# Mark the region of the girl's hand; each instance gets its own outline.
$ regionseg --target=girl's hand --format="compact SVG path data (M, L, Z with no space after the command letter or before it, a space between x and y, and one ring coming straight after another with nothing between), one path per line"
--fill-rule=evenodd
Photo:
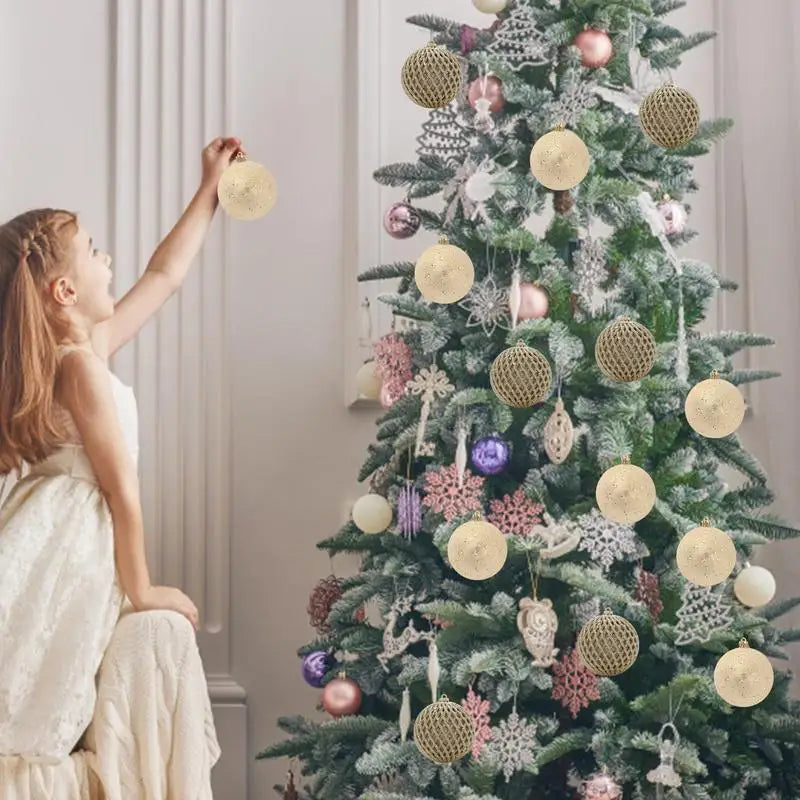
M196 607L189 597L177 588L165 586L151 586L144 594L135 605L135 611L157 610L161 609L175 611L185 616L197 631L199 615Z
M220 178L238 150L244 152L241 146L241 140L235 137L217 137L202 150L202 185L213 187L215 191Z

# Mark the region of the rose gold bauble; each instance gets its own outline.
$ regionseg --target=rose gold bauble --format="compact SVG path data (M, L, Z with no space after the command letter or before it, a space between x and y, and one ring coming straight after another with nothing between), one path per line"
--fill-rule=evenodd
M573 41L573 45L581 51L581 62L584 67L595 69L606 66L612 57L613 51L611 39L606 32L595 28L587 28L579 33Z
M518 320L528 320L546 317L549 307L549 299L545 290L540 286L534 283L520 283L520 304L519 311L517 316Z
M343 672L338 677L332 680L324 687L322 695L322 703L325 710L334 717L338 717L355 713L360 709L362 698L362 691L356 682L346 677Z
M494 75L488 75L476 78L470 85L468 95L468 102L474 110L476 107L476 102L483 97L490 101L489 112L496 113L503 109L505 102L502 86L502 81Z

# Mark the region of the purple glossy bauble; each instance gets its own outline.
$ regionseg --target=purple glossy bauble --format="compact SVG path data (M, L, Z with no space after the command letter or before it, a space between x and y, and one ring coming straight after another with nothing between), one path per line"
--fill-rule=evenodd
M408 203L402 202L398 202L391 205L385 213L383 223L385 229L388 234L394 238L399 239L405 239L414 235L419 229L421 223L421 219L416 209Z
M304 656L302 662L302 674L305 681L312 687L319 688L322 686L323 679L333 666L334 661L331 655L324 651L313 651Z
M491 435L477 440L473 445L471 451L472 463L479 473L486 475L494 475L503 471L509 465L511 453L509 444L500 437L495 435Z

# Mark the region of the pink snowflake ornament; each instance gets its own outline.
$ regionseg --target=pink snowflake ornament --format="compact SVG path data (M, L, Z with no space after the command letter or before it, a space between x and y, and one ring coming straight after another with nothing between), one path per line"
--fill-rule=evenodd
M482 508L483 487L485 482L484 477L476 476L466 469L463 480L463 484L459 486L458 470L455 465L450 465L426 472L424 480L425 496L422 503L443 515L446 521L450 522L459 517Z
M561 659L553 664L553 685L552 698L561 701L562 705L569 710L572 717L576 718L581 708L588 708L591 701L600 699L598 688L598 678L582 664L577 650L573 649L563 655Z
M664 606L660 593L660 584L658 575L639 568L636 580L636 586L634 592L635 599L643 603L647 608L652 618L654 623L657 623Z
M505 495L502 500L494 499L490 501L490 512L486 519L507 535L524 536L529 535L533 526L541 522L541 514L544 509L543 505L532 500L526 496L523 489L519 487L512 495Z
M473 719L475 730L471 752L472 758L477 759L483 750L486 742L492 738L492 731L489 714L490 702L474 692L470 685L466 698L460 703Z

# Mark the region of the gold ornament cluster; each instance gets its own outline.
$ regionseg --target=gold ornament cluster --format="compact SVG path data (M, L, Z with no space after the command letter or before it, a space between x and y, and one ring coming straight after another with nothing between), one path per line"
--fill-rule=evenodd
M698 103L688 91L669 82L647 95L643 100L639 109L639 120L644 133L655 143L666 149L674 149L682 147L689 143L696 135L699 125L700 112Z
M598 366L605 375L619 382L629 382L639 380L649 373L655 361L656 342L648 328L626 316L622 316L610 323L597 338L595 346L595 355Z
M515 408L527 408L545 399L550 393L552 381L552 372L548 361L540 352L521 341L515 346L506 349L499 354L492 364L490 370L490 383L493 391L506 404Z
M475 733L474 723L469 713L461 706L451 701L443 694L437 701L425 707L416 718L413 732L415 743L422 754L436 764L451 764L466 755L471 749Z
M462 80L462 71L459 59L444 46L430 41L426 46L415 51L406 59L401 72L402 86L409 98L422 107L431 109L444 107L450 104L456 96L460 88Z
M598 676L614 676L622 673L631 667L636 660L639 650L639 637L633 625L627 620L608 611L592 619L581 629L577 641L578 653L583 664Z

